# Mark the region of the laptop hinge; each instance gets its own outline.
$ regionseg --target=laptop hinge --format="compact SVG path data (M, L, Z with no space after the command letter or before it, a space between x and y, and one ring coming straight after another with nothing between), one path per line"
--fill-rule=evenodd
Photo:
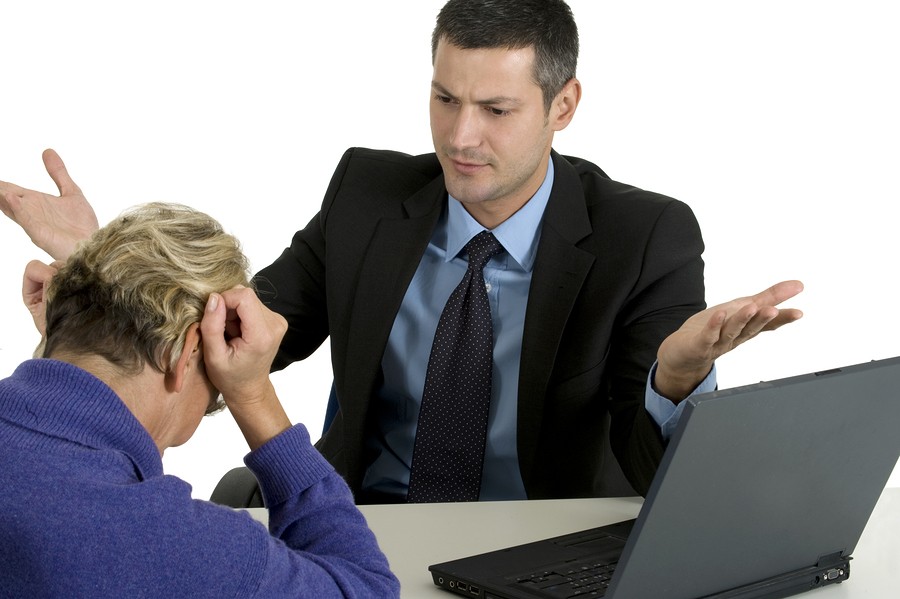
M817 567L822 568L827 568L846 560L843 556L843 551L839 551L833 553L822 555L818 558Z

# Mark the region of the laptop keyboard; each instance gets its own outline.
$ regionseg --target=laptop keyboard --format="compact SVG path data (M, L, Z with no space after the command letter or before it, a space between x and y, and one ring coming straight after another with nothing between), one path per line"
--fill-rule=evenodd
M604 597L617 563L602 562L568 563L563 566L517 577L516 584L538 596L558 599Z

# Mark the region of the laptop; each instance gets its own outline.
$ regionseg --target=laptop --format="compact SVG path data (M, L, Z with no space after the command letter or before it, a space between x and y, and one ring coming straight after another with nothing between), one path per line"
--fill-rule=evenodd
M487 599L555 599L579 597L694 599L700 597L733 598L784 597L848 580L852 553L900 455L900 356L898 357L703 394L689 399L637 519L429 566L435 584L460 596Z

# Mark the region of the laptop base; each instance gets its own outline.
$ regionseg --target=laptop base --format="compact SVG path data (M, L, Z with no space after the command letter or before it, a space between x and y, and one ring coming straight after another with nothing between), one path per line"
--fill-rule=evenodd
M605 597L611 571L603 583L599 582L589 587L587 582L580 591L566 591L556 582L562 578L575 576L579 569L598 566L596 558L572 557L564 561L548 564L539 571L526 571L487 583L473 581L453 574L456 564L490 555L513 559L521 551L527 552L530 546L545 546L548 542L561 547L576 547L591 543L600 537L621 538L631 530L634 520L622 522L497 551L434 565L429 568L435 585L458 596L474 599L525 599L537 597L554 597L558 599L573 597ZM752 584L697 599L781 599L821 587L842 582L850 577L850 558L837 554L820 558L817 564ZM617 560L617 550L610 549L610 566L615 567Z

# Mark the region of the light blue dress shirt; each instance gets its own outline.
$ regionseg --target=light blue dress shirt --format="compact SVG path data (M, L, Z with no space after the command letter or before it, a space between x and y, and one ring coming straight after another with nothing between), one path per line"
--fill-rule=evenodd
M363 489L395 495L406 496L417 421L434 332L446 301L465 273L468 261L459 255L470 239L485 229L468 214L460 202L450 197L403 300L392 329L382 363L384 381L374 406L376 429L369 446L376 457L364 476ZM484 278L492 313L494 348L493 382L481 500L526 499L526 494L518 467L516 438L517 418L517 391L523 326L533 266L540 238L542 220L554 179L552 159L542 186L520 210L492 231L505 250L490 260L484 269ZM648 378L645 406L667 438L674 429L682 409L654 392ZM715 389L715 371L694 392L699 393Z

